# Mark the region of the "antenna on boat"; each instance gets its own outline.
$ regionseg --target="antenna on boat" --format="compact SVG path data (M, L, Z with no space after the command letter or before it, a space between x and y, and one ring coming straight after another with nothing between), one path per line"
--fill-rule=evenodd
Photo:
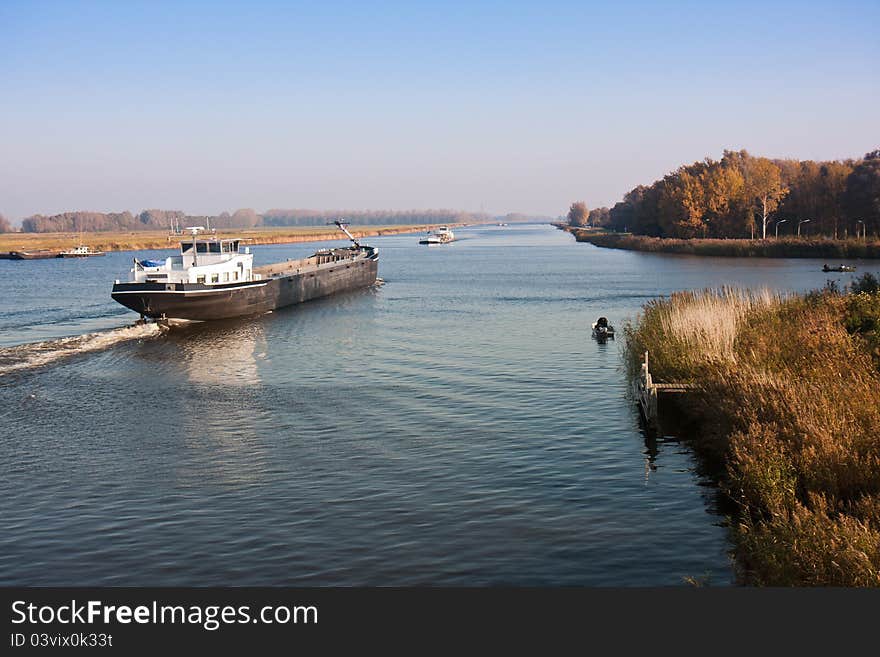
M354 237L347 229L347 224L338 220L331 223L339 227L349 238L358 249L361 245L359 243Z
M192 235L193 266L197 266L197 255L196 238L199 231L204 231L204 227L198 226L192 226L190 227L186 227L186 230L190 231Z

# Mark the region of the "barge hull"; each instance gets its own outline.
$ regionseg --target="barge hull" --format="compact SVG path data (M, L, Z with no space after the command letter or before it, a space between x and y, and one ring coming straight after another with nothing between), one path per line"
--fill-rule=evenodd
M55 251L34 251L30 252L22 251L13 251L9 252L0 253L0 259L17 260L26 260L51 259L59 257L59 252Z
M378 272L378 259L366 257L351 261L342 261L317 269L277 274L263 279L240 284L215 286L184 283L171 284L155 283L116 283L110 296L117 302L144 316L156 319L164 317L204 321L262 314L280 308L345 291L369 287L375 283Z

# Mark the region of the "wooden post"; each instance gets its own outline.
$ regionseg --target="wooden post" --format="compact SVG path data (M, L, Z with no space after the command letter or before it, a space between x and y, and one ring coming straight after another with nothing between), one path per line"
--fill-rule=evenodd
M640 369L639 377L634 383L634 391L643 413L646 421L653 427L656 427L658 416L657 389L653 382L649 369L649 354L646 350L644 357L644 361Z

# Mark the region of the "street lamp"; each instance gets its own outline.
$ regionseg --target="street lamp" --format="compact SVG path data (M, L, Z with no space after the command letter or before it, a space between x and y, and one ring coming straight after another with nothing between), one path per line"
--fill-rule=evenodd
M775 237L778 238L778 228L781 223L783 223L787 222L787 219L784 219L776 222L775 231Z
M801 224L805 223L809 223L812 219L805 219L807 220L802 220L798 222L797 231L797 236L800 237L801 233Z

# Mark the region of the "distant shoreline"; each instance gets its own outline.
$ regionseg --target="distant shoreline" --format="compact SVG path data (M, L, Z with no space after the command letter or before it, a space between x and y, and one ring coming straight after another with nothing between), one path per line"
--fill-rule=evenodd
M178 244L187 235L172 235L164 231L126 231L122 232L48 233L0 233L0 252L17 251L34 251L39 249L64 250L83 243L96 251L130 251L176 249ZM248 244L258 245L295 243L345 239L344 235L335 227L297 227L285 228L222 229L216 231L218 236L232 236L249 239ZM437 227L442 224L349 227L349 231L357 238L423 232ZM452 223L443 225L458 227L466 224Z
M667 253L704 256L742 257L845 259L880 259L880 240L873 239L865 241L856 239L805 238L781 237L777 239L693 239L661 238L627 234L596 232L592 230L555 224L559 228L573 234L576 241L589 243L599 247L648 252Z

